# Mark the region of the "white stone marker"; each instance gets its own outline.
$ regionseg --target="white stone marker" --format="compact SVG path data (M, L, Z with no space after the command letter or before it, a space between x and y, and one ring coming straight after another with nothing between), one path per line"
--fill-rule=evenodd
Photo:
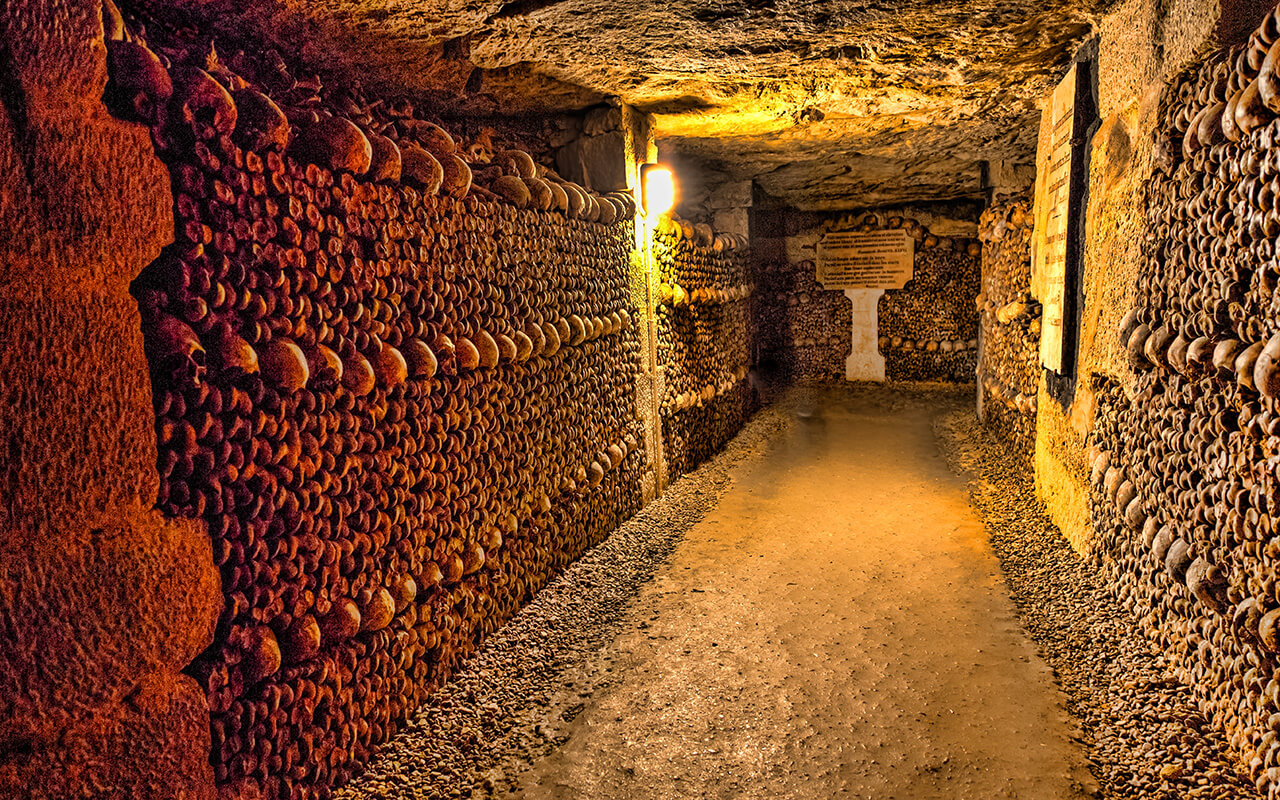
M878 302L885 289L845 289L843 294L851 300L852 308L851 351L846 360L846 381L863 381L885 382L885 360L878 350Z

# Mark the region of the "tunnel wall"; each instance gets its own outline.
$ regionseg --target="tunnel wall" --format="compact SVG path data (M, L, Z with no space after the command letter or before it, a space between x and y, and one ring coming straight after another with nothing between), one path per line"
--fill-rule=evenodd
M0 796L8 798L214 798L209 718L204 689L181 671L211 643L222 597L204 522L170 517L153 508L159 486L151 395L138 306L128 292L129 283L172 237L173 219L167 172L155 155L147 128L112 119L101 102L108 73L100 19L96 2L23 2L0 7L0 335L0 648Z
M984 424L997 433L1030 470L1034 454L1036 408L1041 369L1039 352L1040 306L1030 295L1031 244L1033 218L1029 196L1006 196L997 198L980 218L981 262L981 292L977 299L981 322L981 333L977 371L979 413Z
M1099 91L1102 124L1093 141L1084 280L1086 302L1080 349L1081 377L1073 402L1065 408L1040 390L1036 458L1037 484L1056 522L1106 571L1117 598L1191 691L1211 724L1222 732L1262 791L1280 796L1278 607L1272 534L1276 507L1275 362L1275 219L1271 191L1280 121L1258 105L1231 117L1249 130L1220 126L1226 100L1239 101L1278 34L1274 18L1252 38L1250 32L1264 10L1253 4L1186 3L1180 16L1137 2L1125 4L1102 24Z
M488 183L492 191L383 173L379 179L337 160L330 144L301 126L289 151L242 149L227 127L197 127L188 147L184 128L165 151L175 189L176 242L140 279L137 292L152 337L161 482L158 505L168 516L207 521L226 596L213 647L190 668L209 694L215 778L241 793L283 797L319 793L350 779L432 688L556 573L640 508L644 432L636 418L634 387L639 358L629 280L632 222L617 209L571 213L533 205L547 186L515 163ZM206 377L171 371L175 348L198 346L210 362ZM406 158L420 131L401 120L393 129ZM595 205L613 201L579 193Z
M1133 305L1133 295L1143 259L1142 244L1148 228L1143 209L1143 191L1154 170L1153 140L1158 125L1157 108L1163 89L1178 72L1202 59L1206 51L1220 45L1243 41L1274 3L1250 0L1184 0L1172 6L1152 0L1126 0L1099 22L1097 101L1100 124L1090 143L1089 196L1082 264L1083 305L1077 350L1078 380L1066 405L1048 396L1042 380L1037 405L1035 472L1036 491L1052 519L1078 550L1088 551L1094 535L1089 515L1087 442L1095 412L1091 376L1102 375L1132 387L1125 352L1114 334L1122 317ZM1032 275L1032 295L1043 297L1039 276Z
M657 360L664 388L659 405L666 479L670 481L689 471L718 451L733 437L760 402L747 374L754 362L756 336L752 303L754 297L745 238L729 234L716 234L707 224L696 225L673 218L664 218L654 232L654 257L659 288L659 303L656 310Z
M7 229L26 235L5 238L0 330L5 330L6 401L0 589L0 793L7 797L320 797L358 771L430 690L545 582L642 506L654 472L639 403L642 325L633 202L627 194L596 195L557 177L507 142L456 140L400 102L375 104L343 87L303 87L267 57L216 65L169 41L162 62L138 44L110 39L96 3L25 6L3 16L8 70L0 145L6 187L26 187L0 202Z
M979 245L975 238L977 207L964 202L949 206L911 207L878 210L873 213L813 213L774 209L767 206L754 210L752 235L753 267L759 288L758 315L760 361L784 381L844 380L851 343L852 303L842 290L826 290L816 281L815 258L817 241L827 230L869 230L901 226L911 231L916 241L913 280L900 290L887 290L878 302L877 336L887 379L972 382L977 358L978 317L974 304L980 285Z

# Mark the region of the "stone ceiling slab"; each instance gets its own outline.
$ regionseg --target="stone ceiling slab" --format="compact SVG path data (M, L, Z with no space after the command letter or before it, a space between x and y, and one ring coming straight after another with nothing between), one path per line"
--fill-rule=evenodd
M585 0L518 0L514 2L391 0L277 0L247 6L222 0L181 0L175 5L230 35L249 34L298 55L320 72L358 76L367 89L404 94L433 103L443 113L527 115L575 111L616 97L653 115L665 150L700 158L733 179L757 179L765 190L798 207L827 208L913 200L923 191L968 197L984 162L1030 163L1034 156L1037 100L1047 93L1110 0L864 0L672 2Z

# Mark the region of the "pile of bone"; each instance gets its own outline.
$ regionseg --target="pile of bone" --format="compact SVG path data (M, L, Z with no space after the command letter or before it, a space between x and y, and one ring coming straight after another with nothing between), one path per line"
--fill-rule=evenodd
M430 690L555 574L639 509L646 454L634 397L640 352L629 285L631 238L626 200L607 197L560 206L554 175L528 175L528 154L464 146L402 105L362 103L353 92L322 92L318 81L297 81L268 56L233 58L234 70L209 53L193 61L178 47L152 49L125 28L107 3L104 8L111 73L106 101L118 115L150 124L174 194L175 241L135 282L156 401L160 510L206 521L226 596L213 644L190 668L208 692L215 776L233 791L279 798L322 796L357 772ZM516 179L532 194L545 184L556 202L525 202L505 177Z
M1145 186L1146 223L1134 307L1118 324L1118 344L1132 371L1123 387L1110 383L1100 388L1093 435L1091 511L1099 549L1113 569L1116 592L1191 687L1206 718L1229 738L1262 792L1280 796L1280 684L1275 679L1280 643L1274 628L1280 620L1270 540L1277 508L1271 474L1280 427L1273 408L1280 386L1276 362L1280 355L1275 237L1280 228L1273 198L1278 169L1280 15L1268 15L1245 45L1216 53L1179 75L1161 96L1155 140L1156 170Z
M952 339L918 341L898 336L880 336L878 340L878 347L882 353L892 349L907 351L919 351L929 353L949 353L976 350L978 343L977 338L968 340Z
M1030 201L1025 195L1001 196L984 212L979 222L979 238L983 242L981 291L975 302L980 314L983 346L978 371L986 402L994 401L986 418L989 423L1006 423L1019 453L1028 458L1034 447L1034 423L1040 374L1039 348L1042 308L1030 295L1031 227ZM1008 415L1000 413L1001 407L1009 411Z
M1252 411L1235 412L1229 399L1203 393L1203 388L1179 379L1174 390L1160 386L1157 375L1142 376L1132 400L1119 385L1109 384L1098 391L1098 420L1091 452L1091 509L1097 540L1096 548L1116 596L1136 617L1143 632L1171 658L1173 671L1191 690L1204 717L1223 733L1254 777L1257 789L1275 797L1276 739L1275 662L1280 650L1279 615L1274 598L1274 572L1264 551L1274 510L1248 469L1230 466L1219 480L1199 478L1247 457L1248 439L1259 440L1256 433L1241 433L1241 440L1224 447L1217 443L1225 424L1251 430L1266 422ZM1145 426L1136 436L1128 426Z
M1113 553L1093 546L1094 559L1084 560L1045 515L1024 458L1010 449L1002 430L986 436L973 429L972 413L958 412L941 423L943 448L979 479L971 484L975 506L980 510L1022 624L1057 677L1080 724L1090 770L1100 783L1095 795L1110 800L1249 800L1259 797L1237 752L1232 754L1228 736L1209 723L1205 705L1171 667L1186 656L1183 647L1155 645L1143 632L1172 611L1171 597L1187 598L1187 589L1167 581L1165 598L1142 597L1138 605L1116 603L1117 570L1128 570L1134 563L1128 554L1123 565L1113 562ZM1115 384L1098 388L1099 403L1109 407ZM1144 553L1141 562L1164 572L1164 565ZM1115 419L1114 406L1102 413L1106 419Z
M659 284L657 314L657 361L665 376L661 404L664 426L664 444L672 474L682 473L718 450L742 425L750 411L752 396L745 383L753 355L754 324L749 301L752 294L745 239L731 234L716 234L709 226L665 217L654 232L654 257Z
M248 150L278 149L293 159L376 181L403 182L426 194L462 198L473 192L485 199L499 198L519 208L554 210L570 218L609 224L635 217L635 197L625 191L599 195L561 177L520 149L494 151L481 140L466 147L434 122L422 118L409 101L371 102L352 89L327 90L316 76L297 79L276 53L265 53L254 59L241 51L224 61L214 49L196 56L177 47L152 50L141 36L129 30L110 0L103 7L110 80L104 98L115 115L149 125L160 149L188 147L188 128L204 134L233 134L238 145Z

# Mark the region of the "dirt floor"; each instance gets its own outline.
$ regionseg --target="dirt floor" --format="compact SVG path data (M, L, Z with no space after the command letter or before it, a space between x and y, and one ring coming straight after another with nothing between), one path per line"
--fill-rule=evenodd
M815 392L797 408L798 416L759 457L742 461L732 472L733 483L713 511L692 528L625 615L622 634L608 647L618 681L587 698L561 745L521 777L512 795L532 798L828 798L1069 798L1089 795L1092 783L1053 678L1020 628L980 522L969 507L966 487L940 456L931 424L938 408L892 396ZM939 395L946 405L968 399Z
M756 415L721 454L671 485L665 493L559 576L432 696L361 777L337 793L336 800L437 800L441 798L903 798L1101 798L1105 800L1254 800L1259 796L1225 736L1199 714L1194 697L1114 600L1098 566L1075 553L1043 514L1020 458L976 423L971 390L847 385L788 391Z

